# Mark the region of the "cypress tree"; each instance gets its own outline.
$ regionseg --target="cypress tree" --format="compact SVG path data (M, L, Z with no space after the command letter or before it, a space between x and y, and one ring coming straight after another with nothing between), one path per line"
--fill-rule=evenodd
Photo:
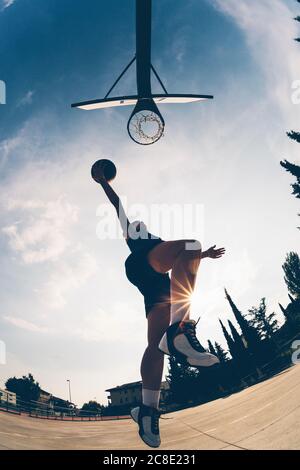
M300 16L296 16L294 19L295 21L300 22ZM296 38L295 40L299 42L300 42L300 38ZM300 0L295 0L299 3L300 3Z
M300 132L290 131L288 133L287 131L287 136L291 139L296 141L296 142L300 143Z
M246 348L244 343L241 337L236 329L230 320L228 322L232 335L233 339L238 350L240 355L244 355L246 352Z
M293 189L292 193L296 198L300 198L300 166L295 164L293 164L286 160L285 160L281 162L280 163L283 168L284 168L294 176L296 177L296 182L292 184L291 185ZM287 132L288 137L293 140L294 140L299 143L300 143L300 132L296 132L292 130L292 131ZM296 16L294 19L298 22L300 22L300 16ZM295 39L296 41L300 42L300 38L299 37ZM296 1L300 4L299 0Z
M238 309L231 298L226 289L225 290L226 297L230 305L234 315L240 327L244 337L247 343L248 348L255 352L259 346L260 340L259 336L257 332L249 323L246 319Z
M282 306L283 305L279 303L279 306L284 316L286 317L287 313L286 315L286 309Z
M280 162L281 166L295 177L296 177L296 183L290 184L293 189L292 195L293 194L296 198L300 198L300 166L293 164L286 160ZM300 143L300 134L297 134L297 139L299 138L298 142Z
M211 341L209 340L208 339L209 352L214 355L217 356L217 353Z
M228 345L228 348L232 358L235 358L237 353L236 349L235 344L232 338L226 329L224 325L220 319L219 318L220 325L221 325L224 336Z
M296 299L289 295L291 301L285 309L280 303L279 305L286 319L286 323L293 329L293 334L294 332L294 327L298 328L300 324L300 298Z
M284 279L288 289L291 294L296 296L296 298L300 298L300 259L298 254L294 252L291 252L287 254L285 262L282 267L285 275Z
M216 352L216 354L219 359L221 364L222 364L228 361L228 354L222 347L219 343L215 342L214 348Z
M250 319L249 322L251 326L255 327L259 334L262 340L267 338L271 339L276 331L277 331L279 326L276 318L276 314L274 312L267 315L267 309L266 305L265 298L262 298L260 302L259 307L252 307L249 311L249 315Z

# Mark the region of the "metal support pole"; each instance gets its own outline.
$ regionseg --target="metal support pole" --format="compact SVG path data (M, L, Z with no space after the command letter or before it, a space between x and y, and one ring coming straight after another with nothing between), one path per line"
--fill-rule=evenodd
M149 98L151 95L151 22L152 0L136 0L136 43L137 77L137 89L139 98Z
M130 67L136 59L136 57L135 56L125 68L114 83L105 96L104 99L106 99L117 84Z
M151 68L155 75L155 76L159 82L161 86L167 95L168 93L163 83L155 69L151 63Z

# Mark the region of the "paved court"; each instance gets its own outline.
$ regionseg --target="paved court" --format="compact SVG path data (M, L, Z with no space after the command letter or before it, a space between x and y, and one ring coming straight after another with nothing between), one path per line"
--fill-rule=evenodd
M162 449L173 449L177 450L198 449L300 449L300 365L287 370L268 380L231 396L203 405L163 416L170 419L161 420ZM136 425L130 420L98 422L74 422L50 421L0 412L0 449L122 449L148 449L138 438Z

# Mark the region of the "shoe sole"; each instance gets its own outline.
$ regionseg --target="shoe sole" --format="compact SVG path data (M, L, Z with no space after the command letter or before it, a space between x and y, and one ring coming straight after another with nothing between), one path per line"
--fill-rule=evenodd
M130 415L134 422L138 424L138 420L136 420L136 419L132 413L132 409L130 412Z
M211 355L208 357L207 355L201 360L189 357L184 355L183 353L179 352L178 357L178 359L180 362L189 364L190 366L201 367L210 367L221 362L219 360L216 356ZM158 349L166 355L170 356L174 356L169 352L167 341L165 337L163 337L159 344L159 345Z
M200 361L196 359L187 357L188 356L184 356L184 359L180 358L178 358L180 363L186 363L191 366L198 367L203 367L207 368L208 367L212 367L212 366L220 363L219 359L217 359L217 358L213 360L211 358L209 361L205 361L205 360ZM160 348L159 349L159 350L169 357L176 357L176 355L173 355L166 352Z
M139 435L143 442L148 446L152 448L157 448L161 445L160 444L156 445L151 444L151 443L146 441L140 433L139 434ZM138 424L138 420L136 419L132 413L132 409L130 412L130 415L133 420L136 424Z
M205 362L205 358L203 361L191 358L187 358L186 361L187 359L188 364L192 366L203 367L210 367L216 364L219 364L220 362L218 358L211 358Z

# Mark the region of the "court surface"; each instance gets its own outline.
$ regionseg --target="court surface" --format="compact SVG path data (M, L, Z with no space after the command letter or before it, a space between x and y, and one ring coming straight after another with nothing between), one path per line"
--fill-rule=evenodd
M239 393L204 405L165 415L161 422L162 449L188 450L203 449L300 449L300 365L297 365L266 381L246 389ZM139 440L136 424L129 419L98 422L74 422L52 421L0 412L0 449L98 449L111 450L116 449L125 450L149 449Z

